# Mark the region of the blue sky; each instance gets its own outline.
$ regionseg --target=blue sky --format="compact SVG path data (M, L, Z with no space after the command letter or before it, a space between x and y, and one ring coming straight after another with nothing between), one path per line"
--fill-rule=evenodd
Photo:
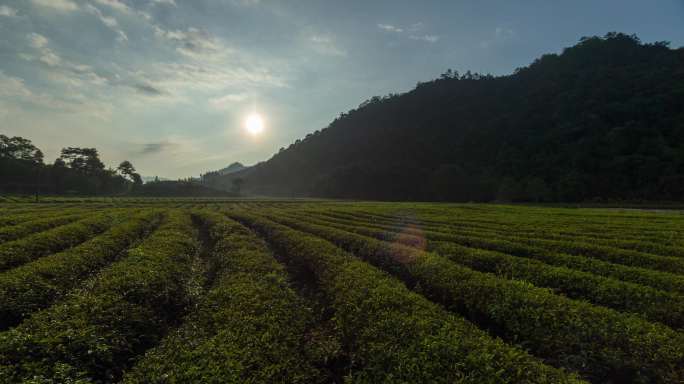
M176 178L194 175L239 161L249 164L268 158L279 149L310 132L323 128L339 114L353 108L371 96L408 91L419 81L433 79L448 68L504 75L548 52L558 52L587 35L602 35L610 31L635 33L645 42L669 40L673 47L684 46L684 0L633 1L629 0L523 1L501 1L243 0L0 0L0 133L26 137L42 148L51 161L63 146L98 147L105 162L112 166L127 158L144 174ZM266 119L266 131L254 138L244 132L244 119L255 109Z

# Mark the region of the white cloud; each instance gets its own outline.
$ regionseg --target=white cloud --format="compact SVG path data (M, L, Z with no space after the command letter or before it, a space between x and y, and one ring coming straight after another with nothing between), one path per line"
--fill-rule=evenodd
M64 83L71 86L80 87L86 84L97 85L105 85L108 81L94 72L91 66L73 63L62 59L59 55L52 51L48 45L50 41L44 36L36 33L32 33L27 36L30 46L34 48L38 53L37 57L27 54L20 54L20 57L28 61L32 61L36 60L52 68L47 74L48 78L53 81Z
M397 27L393 25L387 24L377 24L377 27L382 30L389 32L397 33L401 33L404 31L403 28Z
M484 40L480 42L480 47L484 49L490 48L491 46L505 43L512 40L516 38L516 33L513 29L504 27L496 27L494 30L491 38Z
M45 36L35 33L30 33L27 37L31 46L39 52L38 60L43 63L47 65L53 67L58 66L62 63L61 57L52 51L48 46L48 40Z
M224 96L209 99L209 102L212 107L219 110L224 110L228 109L238 103L244 102L249 99L249 95L246 93L235 93L231 94L228 94Z
M332 37L324 35L314 35L310 37L310 40L314 45L315 50L319 53L324 55L335 56L347 56L347 52L339 47L338 47Z
M112 9L122 14L132 16L137 16L147 21L152 21L152 16L148 13L144 11L136 9L130 6L126 3L120 0L91 0L98 4ZM175 0L152 0L153 2L158 3L162 3L171 4L175 6ZM120 38L120 42L123 38L122 33L117 31L121 37Z
M441 36L433 35L412 35L408 37L413 40L424 41L430 43L435 43L439 41L440 37Z
M500 41L508 40L514 37L515 37L515 32L513 29L501 27L497 27L496 29L495 27L495 39L499 40Z
M95 0L96 3L110 7L120 12L130 14L128 13L133 13L133 10L125 3L121 1L117 0Z
M32 95L31 91L26 87L23 79L6 75L0 69L0 97L7 97L9 98L20 97L24 98Z
M37 33L32 33L28 35L28 38L32 47L38 49L44 48L47 45L48 41L46 37Z
M230 3L236 6L255 6L260 4L262 0L229 0Z
M96 73L89 66L81 66L86 68L81 71L77 71L79 66L73 66L70 68L64 68L60 71L51 71L47 73L47 78L55 82L62 83L74 88L82 88L88 85L101 86L106 86L109 82L106 78L102 77Z
M0 5L0 16L11 17L16 17L17 15L17 10L5 5Z
M409 26L407 30L411 33L408 37L409 39L431 43L435 43L439 41L440 37L436 35L426 34L418 34L418 32L423 30L425 26L422 22L418 22ZM386 32L400 34L404 33L404 28L397 26L389 24L377 24L378 28Z
M57 98L51 95L43 93L35 93L27 87L24 80L20 78L7 75L0 71L0 99L4 99L10 103L28 103L38 107L47 108L57 112L78 113L106 120L111 117L111 106L94 101L81 94L73 94L66 98L65 97Z
M409 33L410 32L417 32L423 29L424 28L424 24L422 22L418 22L413 24L408 28Z
M173 6L177 6L175 2L175 0L152 0L153 3L158 4L164 4Z
M57 66L61 64L61 58L56 54L48 49L46 49L43 53L40 58L40 61L48 65L49 66Z
M76 11L80 8L77 4L70 0L30 0L34 5L39 7L48 8L58 11L63 12L71 12Z
M120 28L117 20L113 17L107 16L102 13L98 8L90 4L86 4L86 10L90 13L96 16L102 23L113 31L117 34L117 41L122 42L128 41L128 37L126 33Z
M231 50L225 46L222 41L203 30L191 27L184 31L180 30L172 31L163 29L155 25L155 36L166 39L176 44L176 51L184 56L196 59L205 60L224 58Z
M230 88L269 87L282 87L286 85L283 80L264 69L231 65L227 63L219 65L206 65L202 63L167 63L158 65L158 79L152 83L161 84L160 88L180 91L185 90L197 90L201 91L220 90Z

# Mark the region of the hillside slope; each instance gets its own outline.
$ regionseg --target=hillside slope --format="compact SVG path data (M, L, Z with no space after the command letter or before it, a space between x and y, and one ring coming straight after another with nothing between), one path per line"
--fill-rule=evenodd
M266 161L246 170L225 176L227 186L232 178L244 178L243 191L252 194L282 196L311 196L392 200L509 201L577 201L595 199L684 200L684 49L670 49L666 43L643 44L634 36L612 33L602 37L583 38L577 45L556 54L545 55L511 75L499 77L446 73L440 79L420 84L409 93L374 98L336 119L326 129L309 135Z

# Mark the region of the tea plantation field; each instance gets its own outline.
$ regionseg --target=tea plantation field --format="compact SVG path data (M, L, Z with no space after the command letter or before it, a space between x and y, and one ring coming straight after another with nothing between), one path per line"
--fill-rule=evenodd
M385 203L296 200L148 199L4 199L0 200L0 383L599 383L684 383L684 214L680 211L566 208L465 204Z

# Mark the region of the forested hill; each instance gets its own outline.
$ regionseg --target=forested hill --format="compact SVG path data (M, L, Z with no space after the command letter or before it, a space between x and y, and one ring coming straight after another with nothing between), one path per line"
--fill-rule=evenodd
M436 80L420 84L409 93L374 98L336 119L326 129L307 136L257 166L225 177L243 179L243 192L263 195L306 196L399 200L504 201L579 201L596 199L625 200L684 200L684 49L670 49L667 43L643 44L634 36L612 33L602 37L584 38L576 45L558 54L545 55L508 76L496 77L448 72Z

